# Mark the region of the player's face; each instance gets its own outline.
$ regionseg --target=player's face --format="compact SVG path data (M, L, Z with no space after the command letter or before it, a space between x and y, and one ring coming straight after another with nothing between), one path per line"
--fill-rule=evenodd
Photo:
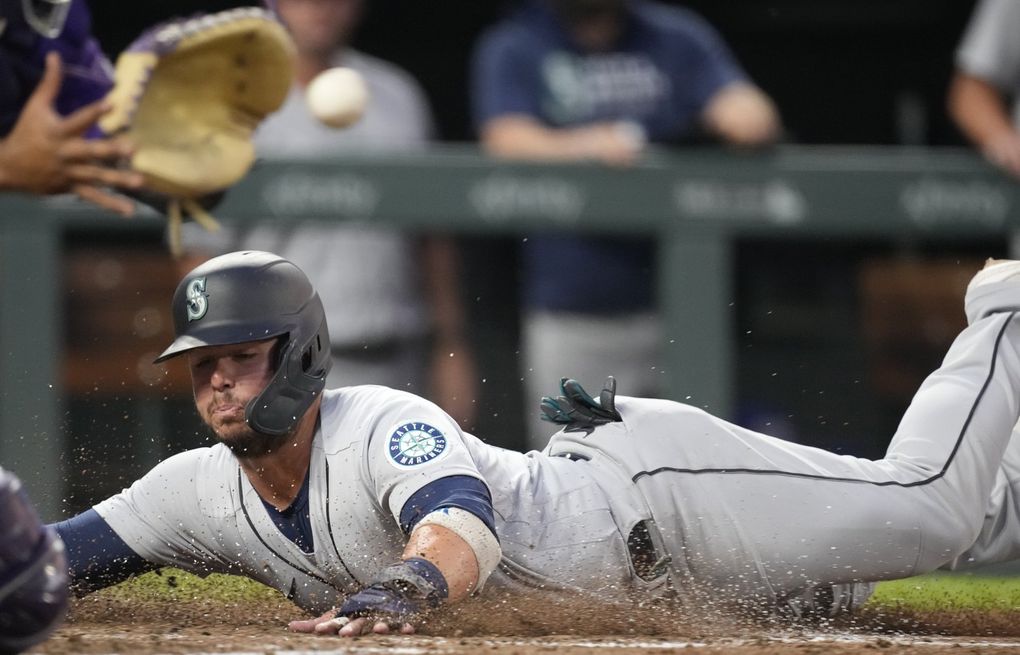
M245 409L249 401L261 393L274 373L273 352L277 341L272 340L199 348L188 353L188 358L197 410L205 423L212 429L218 440L224 443L239 456L259 456L268 453L279 440L254 432L245 421Z

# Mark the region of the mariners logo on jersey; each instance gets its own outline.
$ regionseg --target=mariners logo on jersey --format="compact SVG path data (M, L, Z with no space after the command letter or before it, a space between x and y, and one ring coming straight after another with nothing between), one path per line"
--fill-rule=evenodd
M188 285L186 293L187 303L187 317L189 322L201 319L206 313L208 309L208 294L205 293L206 283L206 277L194 278Z
M395 464L402 467L410 467L429 462L437 458L445 451L447 444L447 439L441 431L431 425L420 422L407 422L396 428L389 439L388 450L390 457Z

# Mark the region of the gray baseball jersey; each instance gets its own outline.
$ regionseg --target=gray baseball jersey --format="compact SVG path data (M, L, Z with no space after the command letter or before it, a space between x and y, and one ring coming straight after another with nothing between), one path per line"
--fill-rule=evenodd
M123 492L95 506L96 511L131 549L147 560L199 573L220 572L246 575L282 591L301 606L317 611L333 607L341 594L359 588L384 566L399 559L406 539L397 524L405 501L425 485L441 478L464 474L484 480L490 489L496 514L496 528L508 561L488 584L557 584L591 588L618 586L628 580L627 552L603 488L591 472L579 470L571 460L493 448L464 432L437 406L412 394L376 386L358 386L325 392L309 469L310 520L313 531L314 551L306 554L278 530L230 451L222 445L192 450L167 459Z
M310 517L314 534L314 552L304 553L278 531L229 451L223 446L194 450L169 459L125 492L97 506L97 511L132 549L148 560L193 570L243 573L279 589L308 609L324 610L400 556L405 539L397 523L404 503L417 490L445 476L464 475L484 480L490 491L504 559L488 584L566 587L623 595L661 587L664 581L705 586L733 598L788 602L815 588L908 576L945 566L976 564L1020 556L1020 535L1009 472L1020 459L1020 441L1009 439L1020 413L1020 328L1014 313L985 313L983 306L1020 306L1020 286L1005 293L993 283L968 296L969 327L956 339L941 368L927 379L905 415L884 459L875 461L840 455L754 433L686 405L668 401L620 397L617 405L623 420L587 431L557 433L543 452L519 453L492 447L465 433L437 407L413 395L380 387L351 387L325 393L310 466Z

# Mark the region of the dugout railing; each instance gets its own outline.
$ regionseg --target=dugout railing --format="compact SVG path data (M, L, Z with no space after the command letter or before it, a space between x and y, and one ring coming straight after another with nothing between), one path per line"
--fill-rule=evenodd
M732 299L734 243L740 237L787 239L803 238L951 239L1007 235L1020 225L1020 184L990 167L969 150L871 147L787 147L757 153L693 149L680 152L653 152L638 165L621 169L581 164L544 165L493 161L469 147L450 147L399 156L350 155L338 160L259 163L215 211L222 221L346 220L466 234L525 235L548 229L593 232L654 235L658 243L660 295L667 331L664 367L670 395L727 417L733 410L734 325ZM59 446L63 430L62 373L64 305L61 293L64 235L67 230L151 230L161 218L145 216L129 220L109 216L66 198L37 199L8 194L0 200L0 434L0 463L18 471L38 493L43 515L60 516L59 486L66 460Z

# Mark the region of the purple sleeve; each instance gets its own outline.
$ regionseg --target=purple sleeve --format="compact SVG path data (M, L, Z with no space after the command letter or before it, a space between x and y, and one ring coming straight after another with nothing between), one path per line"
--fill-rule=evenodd
M38 63L41 69L47 52L54 51L59 53L63 62L64 79L55 105L59 113L66 115L105 96L113 84L113 69L98 42L91 34L91 21L88 9L83 0L73 0L65 26L60 35L53 39L40 39L37 54Z

